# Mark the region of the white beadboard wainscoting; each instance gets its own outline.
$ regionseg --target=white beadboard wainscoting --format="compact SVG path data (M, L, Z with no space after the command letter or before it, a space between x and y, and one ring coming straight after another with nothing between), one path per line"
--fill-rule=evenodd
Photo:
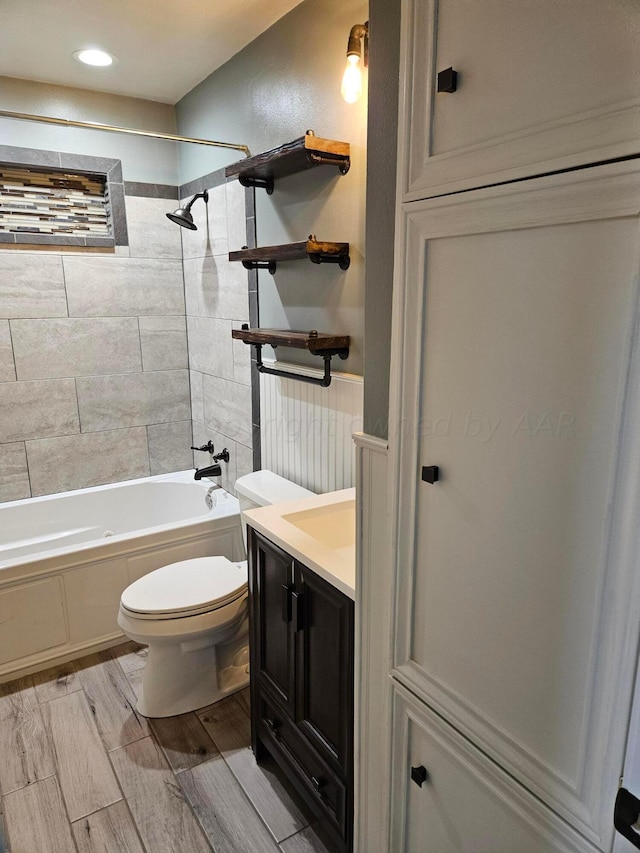
M356 475L355 450L352 435L362 429L363 391L363 380L361 376L343 373L332 374L332 382L328 388L265 374L260 375L262 467L273 471L315 492L322 493L354 486ZM311 376L319 376L323 373L316 369L277 362L277 368Z

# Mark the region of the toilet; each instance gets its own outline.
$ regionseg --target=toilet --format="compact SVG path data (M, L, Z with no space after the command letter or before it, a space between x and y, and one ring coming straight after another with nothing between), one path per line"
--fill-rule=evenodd
M146 717L168 717L186 713L211 704L246 686L249 679L247 561L233 562L222 556L210 556L173 563L147 574L126 588L122 593L117 622L127 637L149 648L137 710ZM235 485L241 511L258 507L313 496L311 492L267 470L262 470L239 477ZM242 518L242 531L246 551L246 524Z

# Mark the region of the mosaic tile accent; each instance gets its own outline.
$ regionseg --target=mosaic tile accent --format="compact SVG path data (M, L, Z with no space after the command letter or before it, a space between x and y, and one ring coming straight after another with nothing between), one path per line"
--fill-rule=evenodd
M0 165L0 233L54 235L69 237L111 238L112 234L109 219L109 203L106 177L99 175L68 173L59 171L35 169L13 165Z

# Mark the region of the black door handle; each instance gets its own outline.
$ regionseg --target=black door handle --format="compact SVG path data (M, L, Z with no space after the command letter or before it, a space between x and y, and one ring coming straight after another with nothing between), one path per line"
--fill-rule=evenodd
M282 584L282 620L287 623L291 621L291 594L294 588L292 585L286 584Z
M616 798L614 810L614 826L617 831L637 848L640 849L640 831L636 831L633 827L637 824L640 817L640 800L633 795L626 789L620 788Z

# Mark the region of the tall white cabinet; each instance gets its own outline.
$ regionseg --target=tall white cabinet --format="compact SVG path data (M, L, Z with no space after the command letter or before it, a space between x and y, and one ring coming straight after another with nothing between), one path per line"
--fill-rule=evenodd
M388 849L392 853L602 853L613 849L613 805L624 765L637 657L640 614L640 341L638 337L640 236L640 106L640 4L624 0L408 0L403 5L403 75L391 403L390 464L395 614L391 631L391 725ZM458 73L457 91L436 93L438 72L452 66Z

